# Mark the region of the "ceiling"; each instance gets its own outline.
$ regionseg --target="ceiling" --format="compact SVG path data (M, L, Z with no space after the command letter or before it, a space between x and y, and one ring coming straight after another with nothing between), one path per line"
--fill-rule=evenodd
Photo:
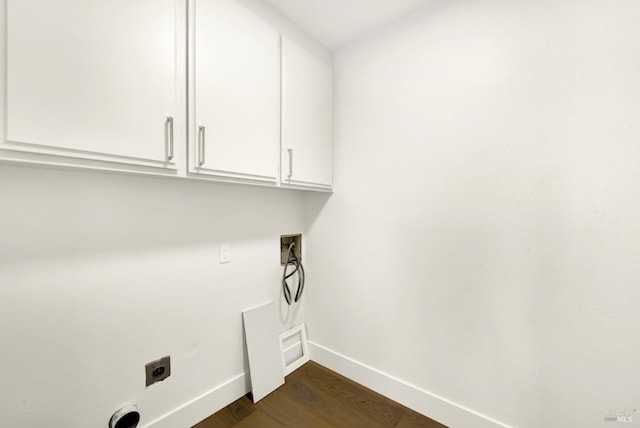
M366 33L384 25L427 4L430 0L264 0L269 4L311 35L322 44L328 48L334 50L360 37Z

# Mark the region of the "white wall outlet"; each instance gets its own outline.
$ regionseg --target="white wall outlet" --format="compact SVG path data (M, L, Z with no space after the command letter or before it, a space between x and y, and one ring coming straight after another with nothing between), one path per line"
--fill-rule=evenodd
M229 263L231 262L231 247L230 243L221 243L220 245L219 262L220 264Z

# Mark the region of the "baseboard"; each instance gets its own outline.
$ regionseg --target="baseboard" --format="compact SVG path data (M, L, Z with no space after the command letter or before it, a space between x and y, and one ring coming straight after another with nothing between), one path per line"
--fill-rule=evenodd
M397 402L437 421L451 428L510 428L505 424L501 423L486 416L445 399L411 384L324 347L312 341L308 341L309 353L312 360L320 364Z
M250 382L248 373L243 373L199 396L159 418L143 426L143 428L184 428L191 427L241 397L247 394L250 390Z
M312 360L397 402L433 419L451 428L509 428L509 426L411 384L324 347L312 341L308 341L309 355ZM155 420L146 424L141 428L165 428L190 427L248 393L250 389L249 373L243 373L199 396Z

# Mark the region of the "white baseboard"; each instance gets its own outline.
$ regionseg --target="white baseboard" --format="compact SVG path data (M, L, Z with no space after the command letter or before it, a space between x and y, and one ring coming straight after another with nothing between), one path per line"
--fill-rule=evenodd
M429 392L411 384L324 347L312 341L308 341L309 355L312 360L405 406L442 423L451 428L509 428L509 426ZM250 382L248 373L243 373L199 396L155 420L146 424L141 428L185 428L190 427L250 392Z
M391 399L413 410L452 428L507 428L509 426L429 392L411 384L324 347L312 341L308 341L309 351L311 360Z
M199 396L159 418L143 426L143 428L187 428L192 426L245 395L250 391L250 382L248 373L243 373Z

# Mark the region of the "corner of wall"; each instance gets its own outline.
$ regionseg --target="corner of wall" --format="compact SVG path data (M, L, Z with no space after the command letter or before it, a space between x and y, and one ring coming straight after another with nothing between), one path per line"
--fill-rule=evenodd
M507 425L448 400L388 374L343 355L314 342L308 341L310 356L312 360L405 406L452 428L509 428Z

